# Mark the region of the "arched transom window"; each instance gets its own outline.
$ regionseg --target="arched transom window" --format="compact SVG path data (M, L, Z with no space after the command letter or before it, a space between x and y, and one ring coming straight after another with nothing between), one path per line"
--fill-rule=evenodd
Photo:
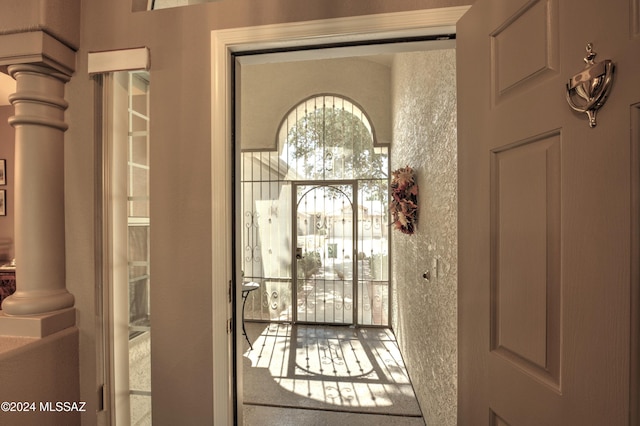
M281 158L289 168L286 180L329 180L352 179L383 179L387 177L388 162L387 149L375 147L375 135L370 121L361 108L344 97L333 95L319 95L302 102L290 111L281 124L279 132L279 146L281 150Z

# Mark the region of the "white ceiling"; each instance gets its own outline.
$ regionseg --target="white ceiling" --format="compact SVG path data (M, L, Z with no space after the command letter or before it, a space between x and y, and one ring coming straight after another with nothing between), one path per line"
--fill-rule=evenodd
M8 75L0 72L0 106L9 105L9 101L8 96L16 91L16 85L14 79Z

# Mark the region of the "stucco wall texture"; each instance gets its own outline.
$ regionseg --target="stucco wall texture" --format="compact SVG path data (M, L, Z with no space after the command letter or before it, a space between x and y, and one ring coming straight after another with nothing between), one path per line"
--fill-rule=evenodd
M441 426L456 425L457 372L457 187L455 49L400 54L395 57L392 71L393 135L391 158L392 170L409 165L416 171L419 188L419 215L416 233L410 236L394 231L392 236L393 326L427 424ZM431 275L428 281L422 275L427 272Z

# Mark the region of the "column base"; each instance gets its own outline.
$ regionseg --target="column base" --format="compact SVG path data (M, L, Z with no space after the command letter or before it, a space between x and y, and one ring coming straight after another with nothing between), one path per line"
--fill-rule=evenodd
M7 314L3 311L0 311L0 336L13 336L42 338L58 332L75 325L76 320L75 315L75 308L68 308L62 310L35 315L23 316L14 316Z
M18 283L17 285L17 291L12 295L2 301L2 309L4 313L11 316L34 315L43 315L48 313L70 308L74 306L74 296L65 289L51 290L41 290L21 291Z

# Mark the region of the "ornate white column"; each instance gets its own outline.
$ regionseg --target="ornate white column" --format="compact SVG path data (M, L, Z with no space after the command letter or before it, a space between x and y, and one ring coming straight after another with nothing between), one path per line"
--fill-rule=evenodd
M66 290L65 267L65 243L64 136L67 126L65 119L66 102L64 98L66 84L75 71L80 39L80 0L20 0L20 7L10 8L9 12L0 14L0 71L9 73L16 81L16 93L9 97L16 114L8 120L15 129L14 200L13 210L16 269L16 292L4 300L0 312L0 336L19 336L44 337L75 325L74 297Z
M8 72L17 81L16 93L10 96L10 101L14 107L15 115L8 120L15 129L15 194L14 198L16 278L17 292L3 301L2 308L5 314L13 316L45 314L73 307L75 298L65 288L65 227L64 204L64 133L68 127L64 120L67 103L64 99L64 86L70 77L45 66L26 64L8 66Z

